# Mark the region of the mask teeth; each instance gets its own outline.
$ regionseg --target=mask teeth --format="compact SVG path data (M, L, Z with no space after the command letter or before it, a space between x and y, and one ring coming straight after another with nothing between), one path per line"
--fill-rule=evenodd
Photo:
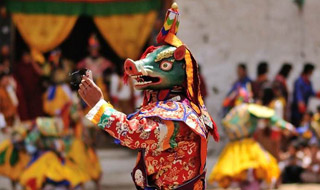
M139 64L137 65L141 73L146 76L148 75L147 71L144 69L143 65Z

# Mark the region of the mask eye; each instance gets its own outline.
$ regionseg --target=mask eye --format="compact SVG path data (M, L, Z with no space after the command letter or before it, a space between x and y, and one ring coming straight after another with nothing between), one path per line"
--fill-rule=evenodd
M172 69L173 63L172 62L164 61L160 63L160 68L165 71L168 71Z

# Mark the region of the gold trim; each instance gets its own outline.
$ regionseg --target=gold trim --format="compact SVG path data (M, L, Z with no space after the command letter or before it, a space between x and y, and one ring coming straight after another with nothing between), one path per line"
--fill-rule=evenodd
M157 56L155 60L155 62L158 62L166 58L168 58L172 56L173 56L174 52L176 49L177 48L170 48L168 49L167 49L163 51L160 52Z

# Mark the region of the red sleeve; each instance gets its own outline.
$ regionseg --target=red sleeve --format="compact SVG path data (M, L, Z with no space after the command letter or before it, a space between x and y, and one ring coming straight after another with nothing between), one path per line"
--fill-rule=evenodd
M170 139L173 133L174 125L172 121L165 121L158 118L137 118L127 119L126 115L116 110L108 103L103 100L100 100L95 107L90 110L86 117L95 124L115 138L119 140L121 144L128 147L132 149L136 149L143 148L151 150L157 150L161 151L170 148Z

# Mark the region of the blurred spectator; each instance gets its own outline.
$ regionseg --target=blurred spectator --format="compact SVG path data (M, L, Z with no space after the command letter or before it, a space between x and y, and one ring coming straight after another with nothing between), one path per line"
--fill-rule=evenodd
M302 182L307 183L319 183L320 181L320 155L319 146L317 142L318 141L311 141L309 142L308 161L308 165L307 165L305 170L302 172L301 177Z
M286 183L295 183L299 182L312 183L316 183L320 182L319 173L320 175L320 160L319 141L319 137L315 128L314 123L314 119L315 115L311 112L305 112L302 118L300 126L297 128L298 138L291 143L295 145L294 150L296 151L292 151L292 146L293 145L289 146L289 151L281 155L282 160L283 160L280 164L281 166L285 165L285 168L283 172L283 181ZM296 160L293 162L291 161Z
M317 137L319 143L320 145L320 104L317 108L317 112L313 115L311 126L316 137Z
M288 100L288 94L289 94L287 86L287 81L286 81L292 69L292 68L291 64L287 63L284 63L281 68L279 72L276 76L274 82L277 86L281 92L281 94L285 99L287 103Z
M298 131L300 134L300 139L301 137L303 143L306 144L304 158L303 166L305 169L301 176L302 181L308 183L316 183L320 182L320 176L319 178L320 170L320 159L319 142L318 125L317 125L319 121L314 122L314 117L315 119L317 114L313 115L310 111L310 113L305 113L302 120L301 125L298 129Z
M109 69L107 68L112 68L113 66L112 62L111 62L102 56L101 56L99 52L100 48L100 44L95 34L92 34L89 39L88 44L88 46L89 56L88 56L78 63L77 67L78 69L85 68L89 69L92 71L94 79L96 83L101 89L104 95L104 98L108 100L109 99L108 88L105 83L103 79L107 76L104 76L105 70Z
M275 110L277 116L283 119L286 119L286 104L286 100L284 96L283 95L282 88L280 84L278 83L274 83L272 84L272 88L274 95L274 99L270 106Z
M261 91L262 98L257 100L256 103L261 104L268 107L272 108L275 112L276 116L283 119L284 111L285 100L284 99L281 95L281 93L278 86L268 83L266 83Z
M4 72L0 73L0 113L4 116L7 126L13 126L14 122L17 117L17 112L18 100L16 94L16 84L12 76L7 72Z
M51 52L48 61L50 65L50 79L53 84L59 84L68 82L68 74L71 72L73 63L63 58L62 53L60 49L56 49L52 51Z
M38 116L43 116L42 95L41 81L40 79L42 72L41 68L39 66L32 58L29 51L25 51L22 55L20 62L15 64L14 72L14 76L17 82L17 96L19 101L18 112L21 120L29 120L33 119Z
M52 51L51 52L49 58L49 63L51 67L50 78L50 85L46 91L44 95L44 102L43 100L44 107L44 111L48 114L52 116L57 116L68 112L63 112L69 109L70 104L71 106L72 93L71 89L67 82L67 77L71 70L72 63L67 61L68 60L63 59L61 50L57 49Z
M237 72L238 78L234 83L223 102L223 110L225 115L230 109L239 104L243 102L247 103L252 101L252 80L248 77L246 64L242 63L240 63L237 68Z
M316 94L313 88L312 83L310 79L315 68L313 64L307 62L304 66L303 70L299 78L295 81L294 86L293 101L291 107L291 121L295 126L299 126L300 123L303 115L306 111L308 106L308 104L310 97L316 96ZM318 97L320 98L320 93L318 93Z
M4 45L1 47L0 58L0 72L9 72L10 70L10 52L9 47L8 45Z
M264 85L269 81L268 78L268 72L269 70L268 63L264 61L263 61L259 63L257 69L257 79L253 82L252 86L253 96L254 100L257 100L262 98L263 94Z
M284 169L282 173L282 177L283 183L301 183L301 174L303 171L301 158L300 160L297 155L299 150L302 147L300 146L299 146L297 142L292 142L289 147L287 152L283 155L283 162L285 165Z
M10 54L10 50L8 45L6 44L2 46L1 49L1 55L2 59L9 59Z
M124 73L121 72L117 73L113 73L111 76L110 96L114 106L120 111L125 113L128 114L133 113L135 110L134 94L133 83L131 79L128 80L128 84L126 86L123 82L123 74Z
M7 10L5 6L0 6L0 46L1 46L5 45L10 44L10 29L11 21L10 17L7 13Z
M297 129L297 131L299 135L298 140L299 138L299 141L305 144L308 144L308 142L313 136L312 127L311 129L311 124L313 116L313 113L311 112L308 112L304 113L302 120L300 124Z
M318 106L317 107L317 113L315 114L319 114L320 117L320 105Z
M287 85L287 81L286 81L292 69L292 68L291 64L286 63L284 64L283 64L279 72L276 76L273 82L273 87L275 94L278 100L282 102L283 107L281 111L282 111L282 113L278 113L279 116L285 119L289 118L288 117L289 108L288 107L288 100L289 94ZM275 111L280 111L279 109Z
M100 53L100 44L95 34L91 34L88 40L88 49L89 55L82 60L77 64L77 69L85 68L91 70L93 79L97 85L101 89L106 100L110 101L110 91L111 87L109 86L111 82L110 83L111 78L110 76L113 70L113 63L105 58ZM88 142L94 146L96 146L99 142L103 142L106 134L101 134L98 130L90 121L85 119L84 124L85 126L90 127L88 131ZM86 113L91 109L82 101L81 104L82 104L83 112Z

